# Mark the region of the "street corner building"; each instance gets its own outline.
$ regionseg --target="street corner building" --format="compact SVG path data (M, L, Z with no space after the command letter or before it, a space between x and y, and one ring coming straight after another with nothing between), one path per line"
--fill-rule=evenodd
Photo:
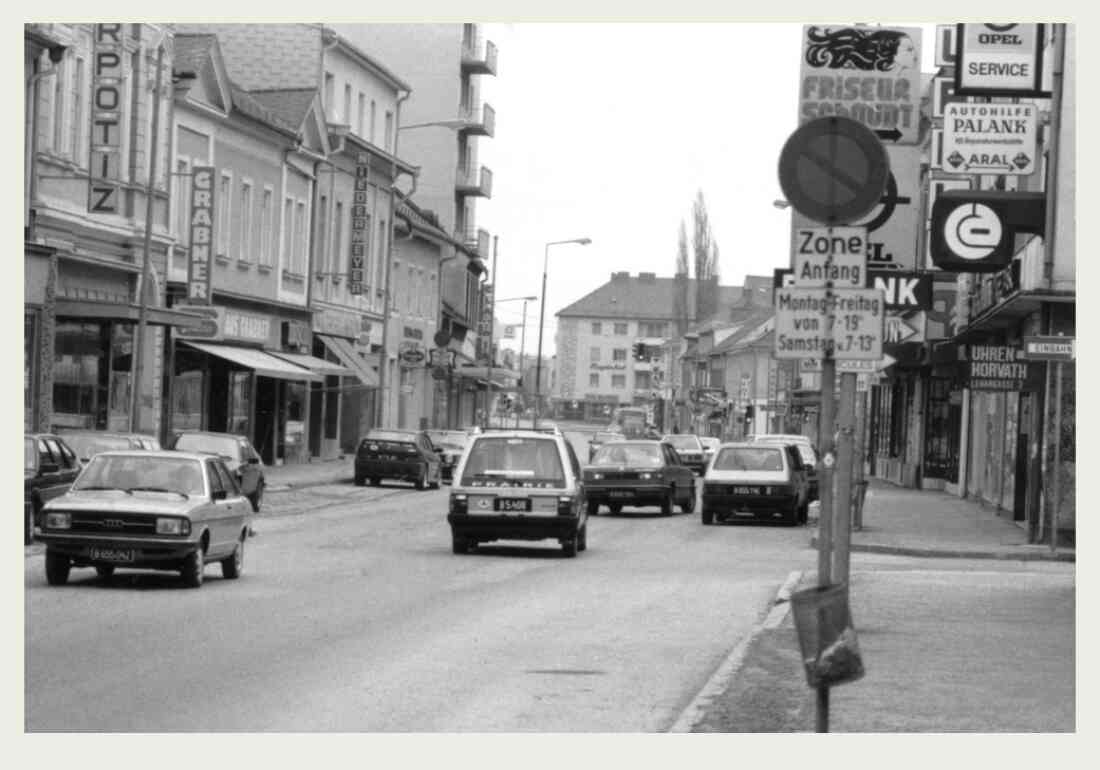
M77 429L132 430L162 437L184 429L224 431L249 437L267 464L335 458L352 450L370 426L423 427L461 421L462 398L440 400L429 366L427 348L443 330L455 355L451 368L474 361L474 334L462 345L480 310L488 233L475 227L473 199L491 194L491 171L476 172L476 136L492 135L494 114L471 86L478 74L495 74L496 50L475 25L434 25L432 35L414 25L384 26L375 41L365 25L349 25L344 33L320 24L25 24L25 337L24 422L26 431ZM397 152L403 109L431 111L433 95L411 98L416 86L397 73L406 68L422 83L436 82L406 59L414 47L421 63L454 37L455 103L462 156L432 155L433 147L409 147L419 158ZM450 194L422 205L412 200L419 174L450 179Z

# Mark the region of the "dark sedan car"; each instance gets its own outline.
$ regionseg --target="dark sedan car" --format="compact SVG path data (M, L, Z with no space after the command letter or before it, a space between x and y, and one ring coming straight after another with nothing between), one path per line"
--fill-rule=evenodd
M25 544L30 544L33 540L35 523L43 506L51 500L67 492L80 471L80 464L75 454L62 438L51 434L24 434L24 518Z
M253 511L259 513L266 484L265 477L265 469L260 457L247 438L234 434L200 431L185 431L176 434L171 441L170 448L179 451L201 452L219 455L244 495L250 503Z
M393 479L413 482L418 490L439 488L442 475L442 462L425 431L407 431L374 429L368 432L359 445L354 462L354 478L356 485L362 486L368 479L373 486L379 485L382 479Z
M685 513L691 513L694 507L695 495L695 480L691 469L685 466L674 449L666 443L647 440L625 440L603 444L583 471L588 515L596 515L600 505L606 505L613 514L619 514L624 506L636 507L659 506L662 514L670 515L675 504Z

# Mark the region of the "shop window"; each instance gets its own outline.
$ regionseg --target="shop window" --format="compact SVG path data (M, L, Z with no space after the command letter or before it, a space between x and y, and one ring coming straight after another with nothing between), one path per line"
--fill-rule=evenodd
M599 387L599 382L600 378L599 373L590 373L589 378L589 383L590 387L597 388Z
M591 333L594 335L602 335L602 322L591 322Z
M613 362L625 362L627 359L627 353L626 349L613 349Z
M252 371L232 371L228 373L229 387L229 408L227 418L227 432L239 435L249 435L251 407Z
M624 336L628 334L628 323L614 323L614 334L618 336Z
M601 358L601 349L598 347L590 347L590 361L593 363L598 363Z
M109 324L61 322L57 324L54 362L53 420L56 427L85 428L106 428L109 378L108 354Z
M26 312L24 318L25 322L24 327L24 428L26 432L36 430L35 419L37 400L37 340L37 321L36 314L32 312Z
M182 346L177 346L175 354L175 375L172 387L171 426L174 430L199 430L203 429L204 354Z

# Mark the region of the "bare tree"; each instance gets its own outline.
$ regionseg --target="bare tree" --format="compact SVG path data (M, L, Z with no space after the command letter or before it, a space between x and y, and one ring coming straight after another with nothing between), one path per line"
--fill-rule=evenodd
M676 282L674 299L675 303L674 309L678 335L686 332L689 320L688 303L689 281L689 271L690 267L687 236L685 222L681 220L678 237L678 244L675 277Z
M712 233L703 193L699 189L692 207L693 229L693 251L696 285L696 319L709 318L717 309L718 248Z

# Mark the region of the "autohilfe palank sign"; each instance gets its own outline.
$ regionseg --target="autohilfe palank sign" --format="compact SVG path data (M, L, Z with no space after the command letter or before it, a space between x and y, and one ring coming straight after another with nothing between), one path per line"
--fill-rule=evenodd
M919 140L920 106L920 60L921 30L917 28L806 25L802 29L799 104L799 124L821 117L840 116L854 119L893 141L902 144L916 144Z
M953 102L945 106L942 148L942 168L948 172L968 174L1029 175L1035 171L1038 111L1034 103L1004 104L982 104Z

